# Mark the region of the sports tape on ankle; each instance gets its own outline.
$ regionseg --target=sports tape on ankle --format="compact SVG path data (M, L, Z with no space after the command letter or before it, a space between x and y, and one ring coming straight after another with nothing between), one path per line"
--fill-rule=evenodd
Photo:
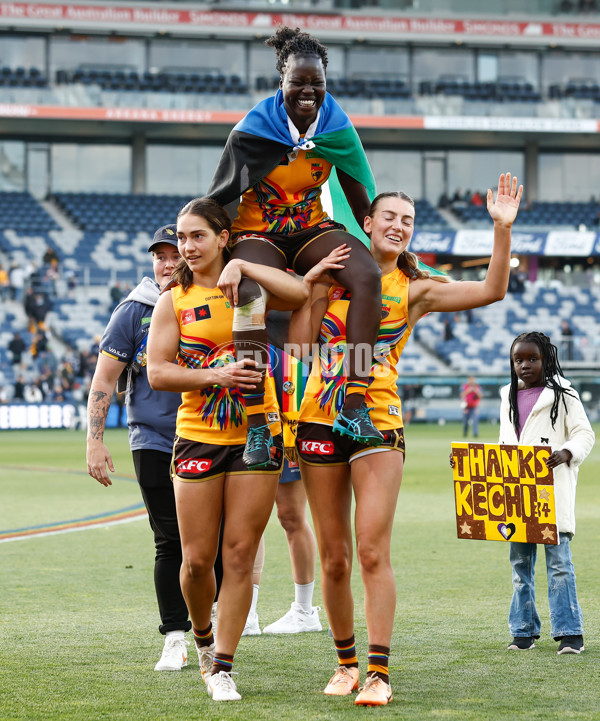
M266 304L268 293L262 286L258 284L261 295L242 306L238 306L234 308L233 323L231 328L235 331L242 331L261 330L266 328L265 322L266 308Z

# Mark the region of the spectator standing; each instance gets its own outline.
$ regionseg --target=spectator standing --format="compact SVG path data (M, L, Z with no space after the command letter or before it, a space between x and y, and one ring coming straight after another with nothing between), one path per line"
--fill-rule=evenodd
M12 299L18 302L22 301L25 281L25 270L18 264L13 264L10 269L9 275Z
M117 280L114 286L111 287L110 291L110 295L113 311L120 302L123 296L123 291L121 287L120 281Z
M579 467L593 448L595 436L578 394L564 376L558 360L557 349L544 333L528 332L520 335L513 341L510 353L511 383L501 389L500 429L499 438L501 444L530 446L540 444L550 446L552 452L544 462L553 473L558 544L544 545L548 580L548 602L550 613L551 635L559 643L558 654L579 654L584 650L582 613L577 596L576 581L570 546L576 528L575 501ZM508 623L513 639L508 650L528 650L534 648L536 639L540 637L541 623L535 604L534 572L538 545L534 543L510 541L509 557L512 569L513 591Z
M10 291L10 281L8 273L2 264L0 264L0 299L5 300L9 297Z
M467 438L469 423L471 423L473 435L476 439L478 436L478 419L479 407L482 395L481 387L476 382L474 377L470 376L467 381L462 387L461 396L463 407L463 437Z
M12 365L19 365L22 361L22 355L26 348L26 344L24 340L19 332L15 332L12 339L9 343L8 348L12 355L12 359L11 361Z
M560 334L561 332L561 347L563 359L569 361L573 360L573 352L574 334L568 320L564 319L561 323Z
M12 401L24 401L25 399L24 390L25 392L25 384L24 379L21 374L14 383Z
M146 366L146 343L153 313L161 288L167 284L178 260L176 226L168 225L157 230L147 251L152 252L154 279L146 277L114 311L100 342L100 353L89 393L88 409L87 464L89 474L105 487L113 484L106 470L115 471L111 455L104 441L106 419L117 380L125 373L130 447L132 452L136 475L147 510L156 548L154 579L161 621L158 631L165 636L163 651L155 671L177 671L188 664L187 642L184 635L191 627L186 604L181 591L179 577L182 561L181 547L170 468L177 410L181 400L179 394L152 390L148 382Z

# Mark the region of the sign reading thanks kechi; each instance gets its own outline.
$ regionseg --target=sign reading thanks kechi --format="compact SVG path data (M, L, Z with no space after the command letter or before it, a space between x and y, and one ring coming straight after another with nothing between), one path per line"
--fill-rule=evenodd
M458 537L478 540L509 541L558 545L558 533L556 525L553 470L547 467L545 461L553 451L547 446L508 445L453 442L451 454L455 495L455 505Z

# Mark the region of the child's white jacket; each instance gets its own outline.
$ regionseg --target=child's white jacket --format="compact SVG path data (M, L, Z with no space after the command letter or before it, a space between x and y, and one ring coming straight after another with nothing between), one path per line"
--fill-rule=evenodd
M595 441L595 435L578 395L566 378L555 376L556 380L564 387L569 387L572 395L563 395L566 402L566 410L561 398L554 429L552 428L550 413L554 399L554 390L544 387L524 426L518 439L513 425L509 418L509 384L501 389L500 431L499 440L500 444L541 445L550 445L553 451L565 449L573 453L570 465L562 464L554 468L554 479L556 518L559 532L575 534L575 498L579 466L591 451ZM525 385L519 380L519 391Z

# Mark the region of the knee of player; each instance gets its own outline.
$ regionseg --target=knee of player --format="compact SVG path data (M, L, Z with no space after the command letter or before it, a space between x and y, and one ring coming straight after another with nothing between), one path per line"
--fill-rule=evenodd
M360 267L356 268L356 272L351 268L352 272L348 274L348 279L346 285L347 289L354 293L372 293L376 295L381 294L381 271L374 259L370 256L370 262L363 262L362 257Z
M235 543L224 545L222 551L224 572L227 571L228 573L243 577L252 574L254 568L254 564L256 553L252 552L251 545L247 540L243 539Z
M361 570L365 573L374 573L386 563L386 555L384 549L377 548L375 545L369 544L359 544L357 546L357 556Z
M322 568L325 574L331 581L338 582L343 580L351 575L352 564L350 554L344 553L337 553L324 556L322 554L321 560Z
M286 534L293 535L299 531L303 526L305 522L305 517L303 513L300 513L294 509L284 509L280 510L278 507L278 519Z
M245 306L257 300L264 300L264 294L265 292L261 285L256 281L248 277L242 277L242 278L238 286L238 308Z
M212 574L214 566L214 559L209 559L206 555L195 553L188 554L184 554L182 569L185 574L192 580L199 580L205 578L207 575Z

